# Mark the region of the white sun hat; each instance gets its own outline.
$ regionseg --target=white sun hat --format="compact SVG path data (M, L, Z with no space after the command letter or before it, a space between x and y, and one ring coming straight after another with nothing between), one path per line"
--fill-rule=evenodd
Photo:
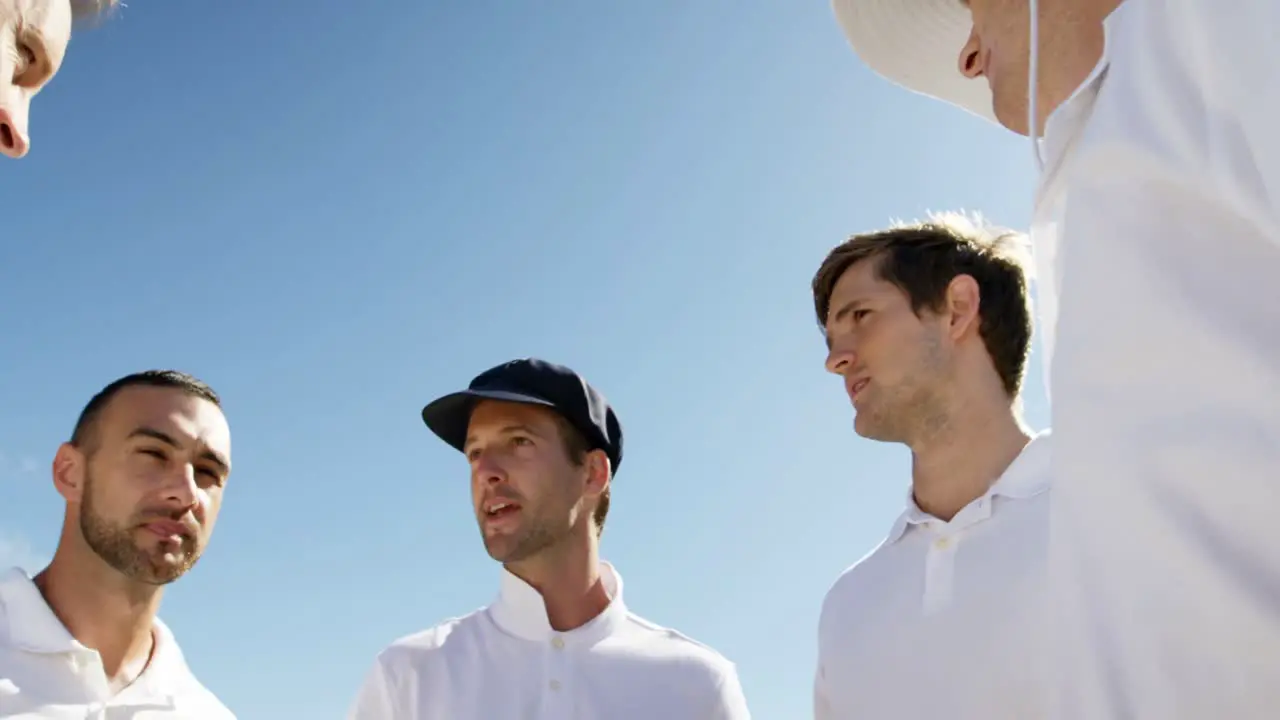
M832 0L836 16L855 52L872 70L889 80L910 90L951 103L992 122L996 122L990 88L986 78L969 79L960 73L959 55L971 32L972 22L970 11L958 0Z

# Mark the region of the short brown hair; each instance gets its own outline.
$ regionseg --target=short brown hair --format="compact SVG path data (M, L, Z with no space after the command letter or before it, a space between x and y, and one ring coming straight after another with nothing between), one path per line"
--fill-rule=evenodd
M917 316L923 310L942 311L950 282L959 275L972 276L979 288L980 335L1008 396L1016 398L1023 382L1031 343L1032 323L1022 238L1019 233L993 230L978 217L954 213L932 214L926 221L896 225L884 230L854 236L829 252L813 279L812 287L818 324L825 332L833 290L842 275L856 263L866 260L877 260L877 276L905 291Z
M553 413L565 451L571 463L576 467L580 467L584 464L586 455L591 451L597 448L589 441L587 437L566 419L557 413ZM597 534L601 533L609 510L610 500L610 487L606 486L599 498L593 515L593 519L597 528Z
M148 370L124 376L110 383L92 397L82 410L73 429L70 444L82 450L87 455L92 455L96 448L95 430L97 421L111 400L121 391L129 387L140 386L176 389L195 397L204 399L221 408L221 400L217 393L206 383L186 373L174 370Z

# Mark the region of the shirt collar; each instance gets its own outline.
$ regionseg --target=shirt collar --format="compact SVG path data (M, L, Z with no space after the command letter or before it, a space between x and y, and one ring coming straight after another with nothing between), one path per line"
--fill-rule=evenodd
M1040 494L1049 488L1050 480L1049 438L1052 432L1046 430L1033 436L1015 459L983 496L970 503L954 518L967 522L973 522L990 517L994 498L1027 499ZM906 507L891 529L887 539L888 544L900 539L910 527L938 520L918 507L909 488Z
M14 647L27 652L42 654L54 654L95 652L75 639L52 610L29 575L23 569L15 567L0 575L0 599L8 625L7 636ZM141 686L157 694L166 695L175 691L190 675L185 659L170 629L158 618L153 618L153 631L155 646L151 660L143 674L125 692L133 692Z
M1110 65L1117 27L1132 3L1123 2L1103 20L1104 44L1100 58L1090 72L1065 101L1060 104L1046 119L1043 136L1040 140L1046 159L1046 165L1042 174L1042 185L1048 185L1048 180L1057 176L1062 164L1090 115Z
M566 645L581 646L593 645L616 631L628 614L623 599L623 583L621 577L610 563L601 561L600 575L611 601L602 613L581 627L564 632L555 631L550 625L543 597L537 590L504 567L501 576L499 596L489 609L489 615L500 628L518 637L539 642L558 639Z
M15 567L0 575L0 601L5 609L4 616L8 623L7 634L12 646L28 652L50 654L74 652L87 649L82 644L75 640L51 609L29 575L21 568Z

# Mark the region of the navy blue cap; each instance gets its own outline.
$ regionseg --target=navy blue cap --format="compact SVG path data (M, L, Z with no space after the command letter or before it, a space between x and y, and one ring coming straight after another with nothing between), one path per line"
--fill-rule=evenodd
M424 407L422 417L427 426L444 441L460 451L464 450L471 414L481 400L493 400L542 406L556 411L588 439L594 449L603 449L611 462L612 470L615 474L622 458L623 438L618 418L602 394L571 369L539 359L527 358L507 362L485 371L473 379L467 389L440 397Z

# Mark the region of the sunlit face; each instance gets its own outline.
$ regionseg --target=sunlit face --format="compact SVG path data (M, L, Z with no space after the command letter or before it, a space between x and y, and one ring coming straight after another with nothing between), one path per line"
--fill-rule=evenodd
M470 464L473 506L487 552L494 559L504 563L524 560L555 546L571 535L574 528L590 520L585 511L590 492L587 466L575 467L571 461L551 410L527 404L486 401L477 405L471 416L465 452Z
M945 346L946 321L923 309L918 317L904 291L877 276L878 258L870 258L852 265L835 284L825 329L830 349L826 361L827 370L842 377L856 414L855 431L863 437L883 441L908 443L941 416L942 400L939 392L950 371L950 361Z
M969 39L960 51L959 62L960 71L968 77L985 77L993 93L994 113L1001 124L1016 132L1027 134L1029 59L1029 3L1025 0L967 0L973 19L973 26Z
M224 415L215 404L177 389L132 385L121 390L108 403L96 421L86 447L80 494L72 503L78 507L79 525L87 545L112 568L138 582L160 585L174 581L196 564L214 529L230 467L230 432ZM67 445L60 452L79 452Z
M32 99L53 77L60 67L71 36L72 14L70 0L0 0L0 79L0 152L13 158L23 158L30 146L28 119Z

